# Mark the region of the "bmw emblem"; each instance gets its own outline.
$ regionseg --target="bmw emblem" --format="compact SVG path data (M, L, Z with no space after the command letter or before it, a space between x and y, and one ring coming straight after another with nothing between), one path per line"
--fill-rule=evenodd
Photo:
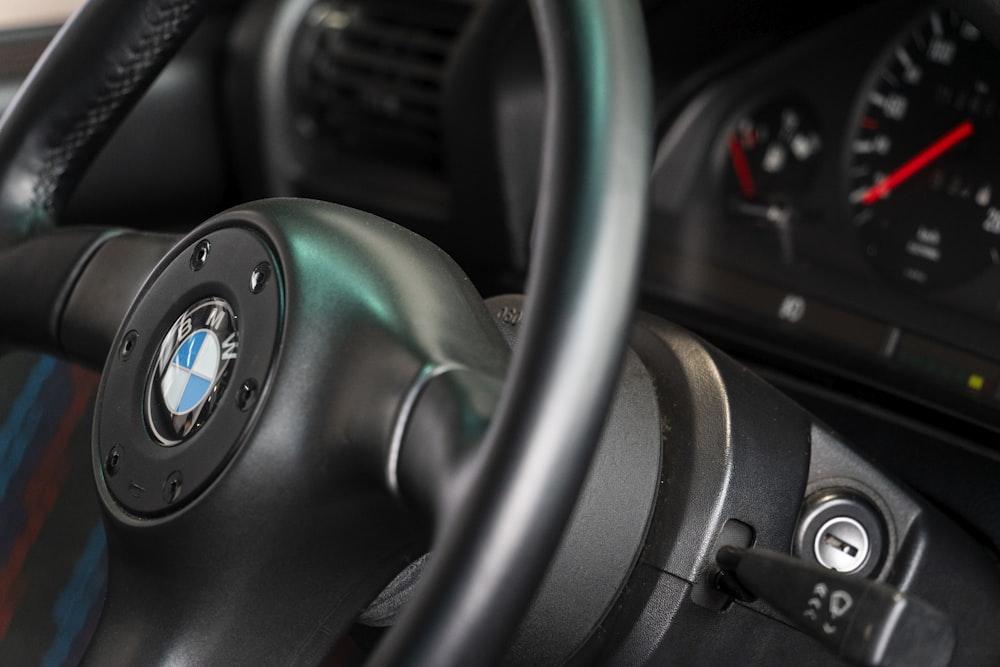
M179 444L189 437L206 422L219 402L228 382L231 369L238 355L238 335L235 316L227 301L214 297L196 302L182 314L171 327L160 344L146 389L146 401L147 422L153 436L165 447Z

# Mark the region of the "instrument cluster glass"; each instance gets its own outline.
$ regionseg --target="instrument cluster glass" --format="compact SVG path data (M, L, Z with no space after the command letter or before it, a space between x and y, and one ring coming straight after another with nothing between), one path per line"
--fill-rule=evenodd
M856 228L862 251L883 275L906 285L929 290L958 286L1000 262L1000 135L996 132L1000 87L1000 54L972 24L955 12L936 9L927 14L890 47L862 95L848 148L846 171L851 222Z

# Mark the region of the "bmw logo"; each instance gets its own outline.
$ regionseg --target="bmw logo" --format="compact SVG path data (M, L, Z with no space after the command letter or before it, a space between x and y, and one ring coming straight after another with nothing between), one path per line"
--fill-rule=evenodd
M219 402L228 382L231 368L238 355L238 335L235 316L227 301L214 297L199 301L186 310L170 328L160 344L146 389L147 422L153 436L164 446L177 445L189 437L206 422Z

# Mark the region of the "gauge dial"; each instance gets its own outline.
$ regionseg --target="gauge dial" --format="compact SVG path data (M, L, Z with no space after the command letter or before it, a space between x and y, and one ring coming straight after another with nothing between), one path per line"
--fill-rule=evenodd
M865 91L849 151L847 174L851 215L866 255L890 278L918 287L933 289L955 287L1000 262L1000 173L1000 138L996 130L1000 100L1000 52L993 48L973 25L954 12L933 10L909 30L890 50Z
M727 151L729 156L732 190L744 201L784 204L804 189L815 172L822 143L814 115L802 101L795 99L786 99L774 102L738 119L732 132L727 138Z

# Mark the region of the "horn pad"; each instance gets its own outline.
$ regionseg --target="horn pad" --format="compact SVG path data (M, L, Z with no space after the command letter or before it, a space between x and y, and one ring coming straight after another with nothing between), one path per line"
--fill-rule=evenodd
M93 446L95 474L106 505L136 517L159 517L191 502L213 480L237 450L266 387L280 338L283 302L281 271L274 254L257 234L245 228L228 226L186 237L157 267L130 309L106 363L97 402Z

